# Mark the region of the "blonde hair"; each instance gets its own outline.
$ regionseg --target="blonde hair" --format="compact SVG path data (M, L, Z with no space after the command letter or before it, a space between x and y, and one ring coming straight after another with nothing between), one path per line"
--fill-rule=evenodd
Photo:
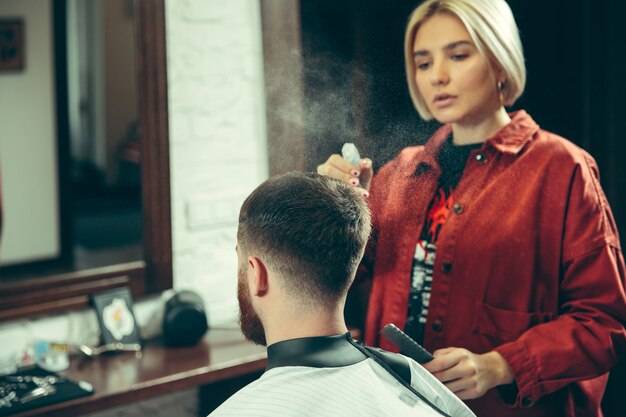
M405 62L407 79L412 100L420 116L425 120L429 120L433 118L418 90L415 79L415 64L413 56L413 45L416 33L421 25L432 16L439 13L446 13L457 17L464 25L481 55L489 62L494 62L502 70L506 77L500 88L504 105L510 106L520 97L524 89L526 80L526 70L524 61L523 50L517 26L508 4L503 0L426 0L416 8L410 16L405 35Z

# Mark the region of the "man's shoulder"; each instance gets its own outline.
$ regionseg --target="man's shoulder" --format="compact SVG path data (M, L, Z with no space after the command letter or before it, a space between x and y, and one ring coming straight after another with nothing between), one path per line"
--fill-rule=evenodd
M453 416L463 416L470 417L474 415L468 407L454 394L421 365L413 359L402 354L390 352L379 348L367 347L368 350L415 390L423 395L435 406Z
M230 397L209 415L211 417L216 417L237 416L246 415L246 410L254 410L256 414L255 415L263 416L262 410L258 410L258 389L263 383L267 373L256 380L245 386Z

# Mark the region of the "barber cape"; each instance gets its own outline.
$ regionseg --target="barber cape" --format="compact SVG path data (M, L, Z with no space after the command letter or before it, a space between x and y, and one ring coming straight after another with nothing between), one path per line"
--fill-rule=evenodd
M232 416L276 417L281 416L306 417L335 416L357 416L388 417L409 416L440 417L444 416L461 417L476 417L469 408L440 382L419 364L406 356L363 347L346 335L292 339L270 345L267 350L268 358L267 370L260 378L240 390L209 415L213 417ZM402 369L406 370L405 375L398 377ZM371 355L370 350L377 351L376 355Z

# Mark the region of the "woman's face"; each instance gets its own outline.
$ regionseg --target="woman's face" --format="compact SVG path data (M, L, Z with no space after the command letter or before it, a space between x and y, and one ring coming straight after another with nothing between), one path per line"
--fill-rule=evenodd
M417 31L414 42L413 49L416 72L415 79L419 91L432 115L441 123L469 124L474 125L483 122L502 107L499 94L495 72L480 54L465 27L457 17L449 14L436 14L424 22Z

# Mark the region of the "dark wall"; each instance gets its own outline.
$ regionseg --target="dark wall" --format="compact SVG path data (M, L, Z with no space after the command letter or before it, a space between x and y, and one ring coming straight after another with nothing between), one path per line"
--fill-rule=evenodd
M308 158L307 167L312 170L332 153L339 153L343 142L355 142L363 155L371 157L377 168L391 159L404 147L427 139L433 128L427 129L413 108L406 87L403 62L403 39L406 19L415 5L405 0L389 0L385 2L348 0L301 0L303 57L304 67L306 125Z
M624 155L626 151L626 129L623 121L626 110L626 27L622 22L626 12L626 3L619 1L592 2L588 0L554 0L542 3L539 11L535 3L522 0L509 0L510 4L518 22L527 59L528 79L526 91L516 107L527 109L542 127L564 136L590 153L596 160L600 169L602 184L614 213L619 229L626 233L626 170Z

